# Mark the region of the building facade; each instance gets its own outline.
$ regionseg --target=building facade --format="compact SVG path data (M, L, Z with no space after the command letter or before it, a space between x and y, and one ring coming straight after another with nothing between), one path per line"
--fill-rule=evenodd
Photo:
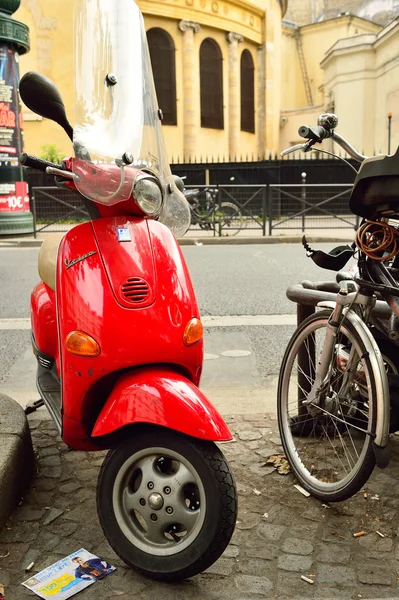
M399 0L248 0L137 0L144 17L159 104L164 114L163 128L170 162L217 162L250 160L277 155L281 150L300 141L297 131L301 124L315 124L319 113L335 110L340 118L340 130L358 148L368 153L386 151L388 142L388 114L391 114L391 150L399 144L398 98L399 92L398 25L381 25L399 13ZM74 0L23 0L14 17L29 26L31 34L31 52L20 58L21 73L36 69L51 78L59 88L72 123L74 95L73 20ZM54 144L64 156L72 153L71 144L59 126L25 109L25 149L40 156L42 144Z
M172 161L234 160L244 156L254 159L265 153L277 151L279 146L279 123L281 84L281 55L282 21L288 0L138 0L144 18L159 104L164 114L164 133L169 156ZM31 32L31 52L25 57L21 57L21 73L36 69L51 78L59 88L72 123L73 119L73 18L74 0L22 0L21 7L15 14L15 18L27 24ZM58 126L25 110L25 145L30 152L40 154L41 144L53 143L66 155L72 151L63 131Z

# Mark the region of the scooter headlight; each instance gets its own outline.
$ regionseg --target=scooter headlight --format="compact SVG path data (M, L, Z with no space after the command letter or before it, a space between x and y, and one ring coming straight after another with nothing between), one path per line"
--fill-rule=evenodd
M158 216L161 210L163 201L163 195L161 185L155 177L151 176L138 176L136 179L133 191L133 195L138 205L145 214L149 216Z

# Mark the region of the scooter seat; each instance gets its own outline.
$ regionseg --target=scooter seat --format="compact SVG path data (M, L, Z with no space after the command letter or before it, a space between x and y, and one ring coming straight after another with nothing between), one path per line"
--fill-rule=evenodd
M56 233L48 235L41 246L38 259L38 271L41 278L51 289L55 291L56 279L56 270L58 249L61 241L65 234L63 233Z

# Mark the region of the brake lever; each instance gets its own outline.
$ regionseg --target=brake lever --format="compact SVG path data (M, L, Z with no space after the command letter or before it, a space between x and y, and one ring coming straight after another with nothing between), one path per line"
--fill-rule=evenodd
M309 151L316 142L315 140L310 140L304 143L298 144L287 149L281 152L281 156L285 156L289 154L298 150L300 150L304 152L305 153Z
M65 179L71 179L69 180L79 181L79 177L75 174L69 171L53 167L47 167L46 169L46 173L62 177Z

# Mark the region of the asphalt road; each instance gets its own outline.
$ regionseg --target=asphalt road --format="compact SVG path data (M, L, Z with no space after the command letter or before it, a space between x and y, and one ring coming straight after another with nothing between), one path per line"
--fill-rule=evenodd
M320 269L307 258L301 244L275 244L277 245L187 246L183 249L192 277L202 315L283 315L295 313L295 306L286 299L285 291L288 286L306 279L321 280L334 278L335 274ZM205 341L205 351L220 360L205 360L203 386L222 399L234 392L242 397L246 390L262 389L275 385L283 352L294 327L290 325L273 326L212 327L206 330ZM0 319L29 317L29 292L38 280L36 268L38 249L0 249ZM0 390L5 387L9 393L15 380L24 374L15 370L15 366L23 359L27 361L30 356L29 330L0 330ZM244 358L226 358L221 353L227 350L243 350L248 353ZM317 246L327 251L335 244L321 244ZM29 381L34 395L34 382Z

